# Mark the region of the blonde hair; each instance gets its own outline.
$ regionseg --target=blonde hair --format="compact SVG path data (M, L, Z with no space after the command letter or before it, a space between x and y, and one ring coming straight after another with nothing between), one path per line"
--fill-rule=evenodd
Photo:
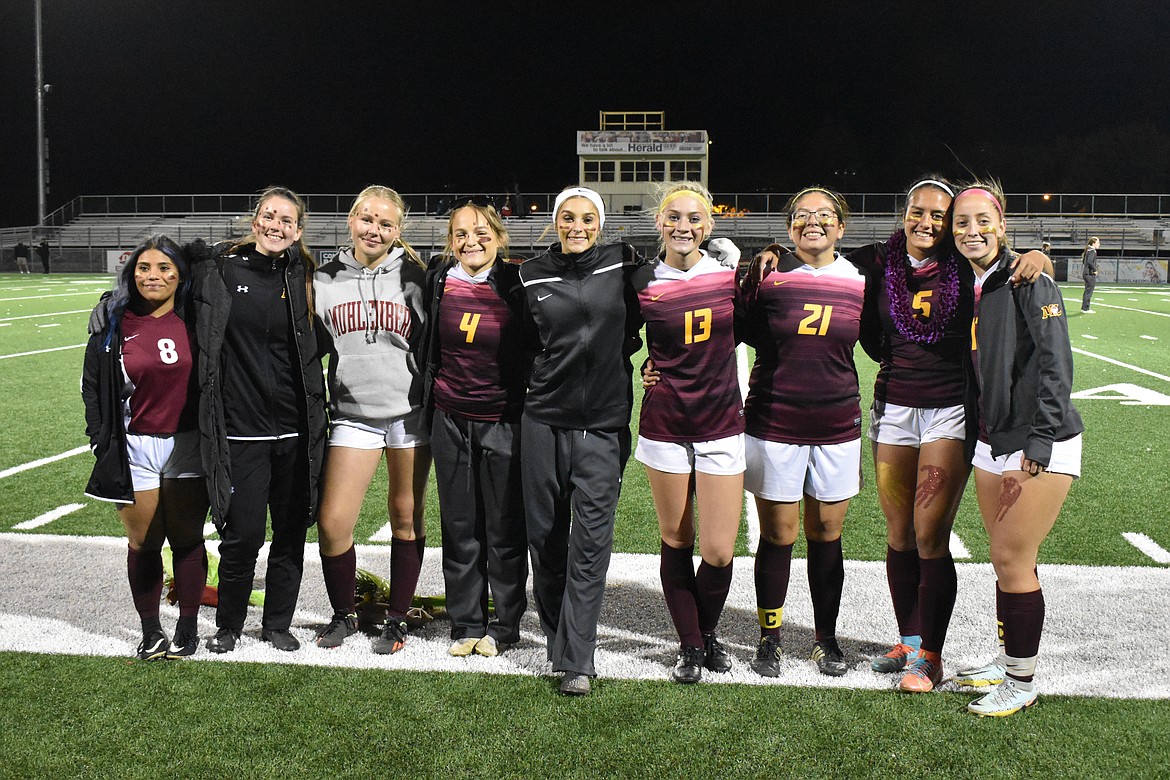
M983 191L985 195L990 195L999 213L1004 230L1004 234L999 240L1001 251L1013 249L1006 229L1006 197L1003 192L1002 184L995 178L989 178L985 180L978 180L962 185L956 192L951 204L956 203L961 195L970 191Z
M381 185L368 185L358 194L351 205L347 219L356 216L361 204L369 198L379 198L390 202L398 209L400 214L399 235L391 245L402 247L407 257L425 270L426 264L417 253L402 237L402 229L404 228L407 211L406 205L399 193L388 187Z
M706 216L708 230L705 239L709 239L714 229L712 195L701 183L687 180L672 182L667 182L656 185L657 203L654 214L656 218L662 215L674 200L687 196L692 197L701 203ZM665 252L665 243L660 234L658 252Z
M465 204L456 207L451 211L448 222L446 243L442 255L446 259L454 259L453 242L453 221L458 212L465 209L471 209L483 220L494 234L500 246L497 259L503 259L508 247L509 237L507 230L500 216L492 205L480 205L468 200Z

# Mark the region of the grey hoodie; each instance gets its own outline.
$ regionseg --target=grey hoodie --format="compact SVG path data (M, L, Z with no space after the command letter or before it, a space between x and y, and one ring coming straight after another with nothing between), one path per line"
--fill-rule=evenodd
M332 420L352 420L379 427L389 418L403 416L420 408L421 382L413 352L421 335L425 307L424 298L425 269L408 258L401 247L395 247L379 265L368 269L355 260L351 248L342 249L335 259L319 268L314 275L314 312L331 339L329 365L329 402Z

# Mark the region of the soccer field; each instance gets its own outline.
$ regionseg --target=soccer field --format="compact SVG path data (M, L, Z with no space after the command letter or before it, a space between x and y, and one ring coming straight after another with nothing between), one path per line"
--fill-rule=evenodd
M847 571L841 626L850 674L830 684L806 660L812 634L807 594L798 560L786 615L786 668L778 684L764 684L745 668L756 636L749 556L755 539L750 511L742 525L736 580L723 628L738 668L686 691L665 682L675 643L657 585L658 530L642 466L631 460L623 486L599 652L600 684L586 702L569 702L553 696L535 617L529 614L523 643L503 657L476 665L444 656L448 627L440 618L413 635L406 651L390 658L374 657L361 641L332 654L312 647L279 659L255 638L256 616L234 661L267 663L202 663L140 664L127 662L139 637L124 573L124 542L114 510L81 494L90 469L78 383L89 311L110 276L0 276L0 387L6 410L0 465L0 649L7 672L0 683L0 776L150 776L218 771L257 758L256 776L407 774L680 776L684 774L872 776L911 772L930 776L1041 776L1167 776L1170 772L1170 640L1166 604L1170 602L1170 500L1164 484L1170 472L1170 288L1099 287L1093 316L1079 314L1080 286L1063 286L1076 365L1074 400L1086 422L1084 470L1040 556L1049 611L1038 674L1042 706L1002 722L982 722L962 711L970 696L952 688L920 698L890 692L891 679L869 673L866 658L895 636L884 575L885 534L868 461L865 487L849 508L844 537ZM955 527L952 550L960 566L960 598L946 653L947 662L976 659L992 652L993 597L985 536L970 488ZM386 567L385 476L378 474L358 523L359 563ZM305 589L294 627L304 642L326 617L315 547L306 555ZM440 591L438 512L432 489L428 497L428 561L420 593ZM857 350L864 408L868 405L875 367ZM168 732L190 749L156 748ZM214 615L205 608L199 627L209 635ZM123 764L124 753L138 755L142 767ZM148 742L145 716L158 727Z

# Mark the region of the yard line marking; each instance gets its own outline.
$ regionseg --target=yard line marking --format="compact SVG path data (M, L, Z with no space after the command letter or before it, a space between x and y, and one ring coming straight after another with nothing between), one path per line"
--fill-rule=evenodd
M68 346L52 348L41 350L19 353L15 353L7 355L0 355L0 359L4 359L35 355L58 351L82 348L86 346L85 344L78 344Z
M1141 552L1149 557L1157 563L1170 564L1170 551L1168 551L1144 534L1132 532L1124 532L1122 535L1127 541Z
M1140 338L1148 340L1154 341L1158 340L1158 337L1142 334Z
M1099 308L1107 308L1165 317L1170 317L1170 313L1153 311L1136 308L1104 303L1094 300L1093 305ZM1080 304L1081 299L1073 297L1066 297L1064 301Z
M84 508L85 504L67 504L31 519L17 524L12 527L15 530L30 530L47 524L53 521L78 510Z
M55 317L76 314L88 313L92 310L86 309L81 310L74 310L62 312L42 314L26 315L12 317L0 318L0 323L12 322L13 321L37 318Z
M35 468L89 451L89 446L82 446L66 452L9 468L0 472L0 479Z
M85 296L93 296L95 291L89 290L84 291L79 291L46 295L8 298L0 299L2 303L27 300L42 300L50 298Z
M957 534L952 531L950 535L950 540L949 547L953 559L971 559L971 554Z
M1107 357L1088 352L1079 348L1073 347L1073 352L1097 359L1153 377L1165 381L1170 382L1170 377L1163 375Z
M205 538L210 536L215 533L215 527L213 523L208 522L204 524L203 531L203 535Z
M387 542L392 541L392 524L388 522L377 531L369 537L369 541L382 542Z
M39 324L34 327L41 328L47 328L60 327L61 323L48 323L44 324Z
M1082 338L1093 340L1098 340L1098 337L1092 335L1086 334L1082 334Z

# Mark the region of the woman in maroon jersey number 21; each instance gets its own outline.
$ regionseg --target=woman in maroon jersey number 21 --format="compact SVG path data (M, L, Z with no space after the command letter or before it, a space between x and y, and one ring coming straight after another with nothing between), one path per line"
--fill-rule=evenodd
M640 310L645 323L649 356L659 377L643 398L635 458L645 465L662 536L660 574L666 603L680 640L680 649L671 676L676 683L698 683L704 667L713 672L729 672L732 660L717 638L716 629L731 584L734 550L743 501L744 442L742 404L736 370L734 322L735 273L699 247L713 231L711 196L701 184L683 181L667 188L658 205L655 221L664 248L653 268L653 278L637 292ZM696 573L692 559L696 534L695 502L704 527L700 539L701 562Z
M105 327L91 335L86 349L82 387L88 434L97 461L85 492L93 498L115 502L128 539L127 572L133 600L140 617L143 638L137 649L137 658L144 660L191 656L198 646L197 617L208 570L202 535L208 504L201 466L197 411L197 389L192 381L195 341L189 324L191 272L188 256L169 237L158 235L140 243L127 261L115 292L98 304ZM168 643L159 618L163 573L161 548L165 539L171 543L180 613L173 643Z

